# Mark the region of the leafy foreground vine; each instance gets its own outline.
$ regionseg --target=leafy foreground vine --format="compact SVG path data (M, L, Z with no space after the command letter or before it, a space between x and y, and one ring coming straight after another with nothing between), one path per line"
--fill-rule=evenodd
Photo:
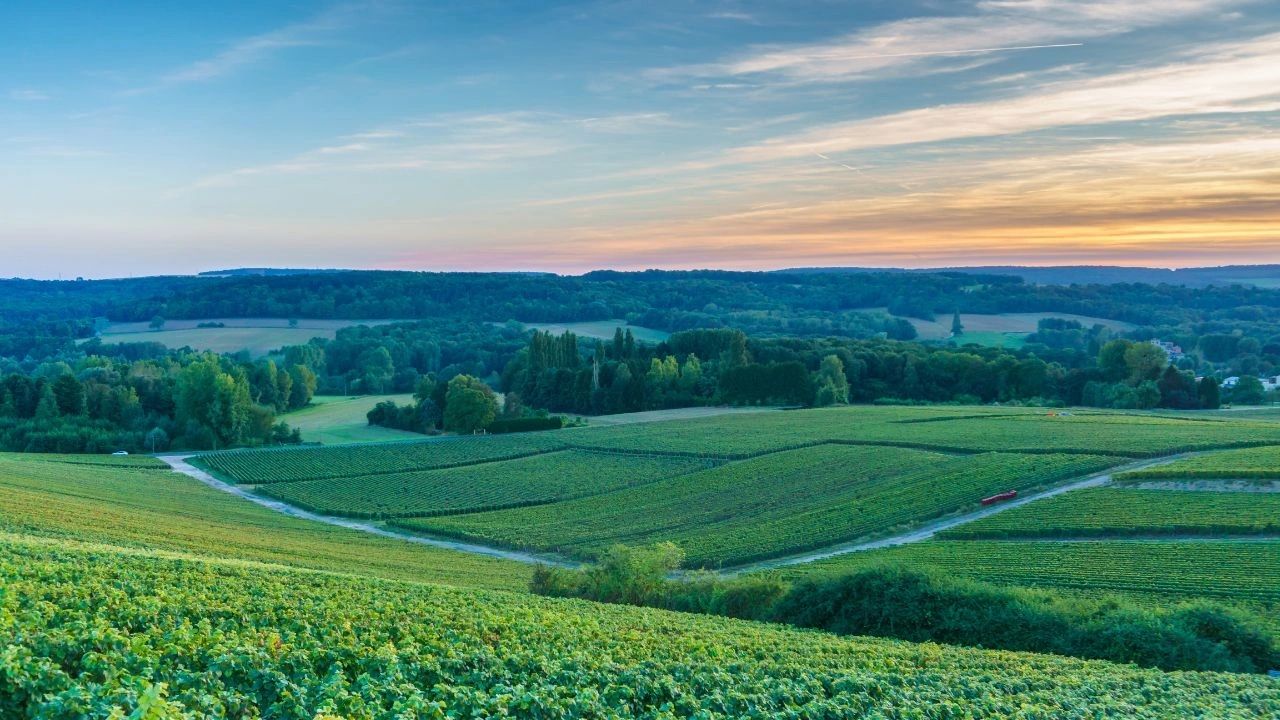
M1266 678L1243 674L1171 673L1052 656L965 649L873 639L855 639L731 620L646 609L288 571L277 568L170 559L10 539L0 543L0 716L7 718L304 718L409 719L459 717L581 718L945 717L949 718L1268 717L1280 710L1280 685Z

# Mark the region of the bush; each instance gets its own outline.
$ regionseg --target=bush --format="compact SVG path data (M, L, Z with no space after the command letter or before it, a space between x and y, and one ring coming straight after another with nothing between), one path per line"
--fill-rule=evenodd
M657 607L673 610L777 622L842 634L883 636L910 640L1058 654L1136 664L1170 670L1264 672L1280 662L1280 654L1267 633L1245 614L1201 600L1166 611L1151 610L1120 598L1083 601L1044 591L1000 587L910 568L887 565L847 575L802 581L790 587L778 580L759 576L725 579L710 573L696 573L679 580L671 578L683 555L677 546L666 543L638 550L618 545L605 552L599 564L579 571L539 567L530 588L537 594Z

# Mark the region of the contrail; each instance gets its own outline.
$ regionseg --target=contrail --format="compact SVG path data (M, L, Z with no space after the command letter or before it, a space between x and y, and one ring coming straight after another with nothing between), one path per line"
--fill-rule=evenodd
M923 56L973 54L1008 51L1016 51L1036 49L1075 47L1083 46L1085 43L1063 43L1061 44L1051 44L1020 46L985 48L962 50L930 51L864 55L840 57L835 59L848 60L883 58Z
M862 168L851 166L842 162L833 159L821 153L814 152L814 155L826 161L833 163L842 167L862 174Z

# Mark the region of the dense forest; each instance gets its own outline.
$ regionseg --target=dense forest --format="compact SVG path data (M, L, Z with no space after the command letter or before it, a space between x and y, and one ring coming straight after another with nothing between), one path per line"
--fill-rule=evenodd
M24 450L86 450L220 447L297 441L276 415L307 404L312 394L415 393L411 407L380 406L371 422L420 431L545 427L547 412L589 415L712 404L985 403L1191 409L1267 400L1260 378L1280 373L1280 291L1240 286L1189 288L1172 285L1027 285L1016 277L962 273L597 272L575 277L538 274L365 272L149 278L113 281L0 281L0 448ZM245 353L220 357L148 343L109 344L94 336L105 321L262 316L353 319L406 318L404 322L354 327L256 359ZM1126 332L1050 316L1014 350L967 344L959 314L1016 311L1089 315L1133 323ZM644 343L624 330L603 341L527 330L520 322L582 321L616 319L674 333L663 343ZM946 341L919 341L910 318L952 320L953 337ZM448 414L450 386L461 376L475 412ZM481 384L504 395L479 398Z

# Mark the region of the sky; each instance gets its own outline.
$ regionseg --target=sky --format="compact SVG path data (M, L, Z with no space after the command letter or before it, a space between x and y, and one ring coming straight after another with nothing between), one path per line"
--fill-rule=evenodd
M198 3L89 0L9 0L0 5L0 277L121 277L250 266L583 272L592 269L1105 264L1172 267L1280 261L1280 4L1270 0L886 0L497 2L489 0Z

